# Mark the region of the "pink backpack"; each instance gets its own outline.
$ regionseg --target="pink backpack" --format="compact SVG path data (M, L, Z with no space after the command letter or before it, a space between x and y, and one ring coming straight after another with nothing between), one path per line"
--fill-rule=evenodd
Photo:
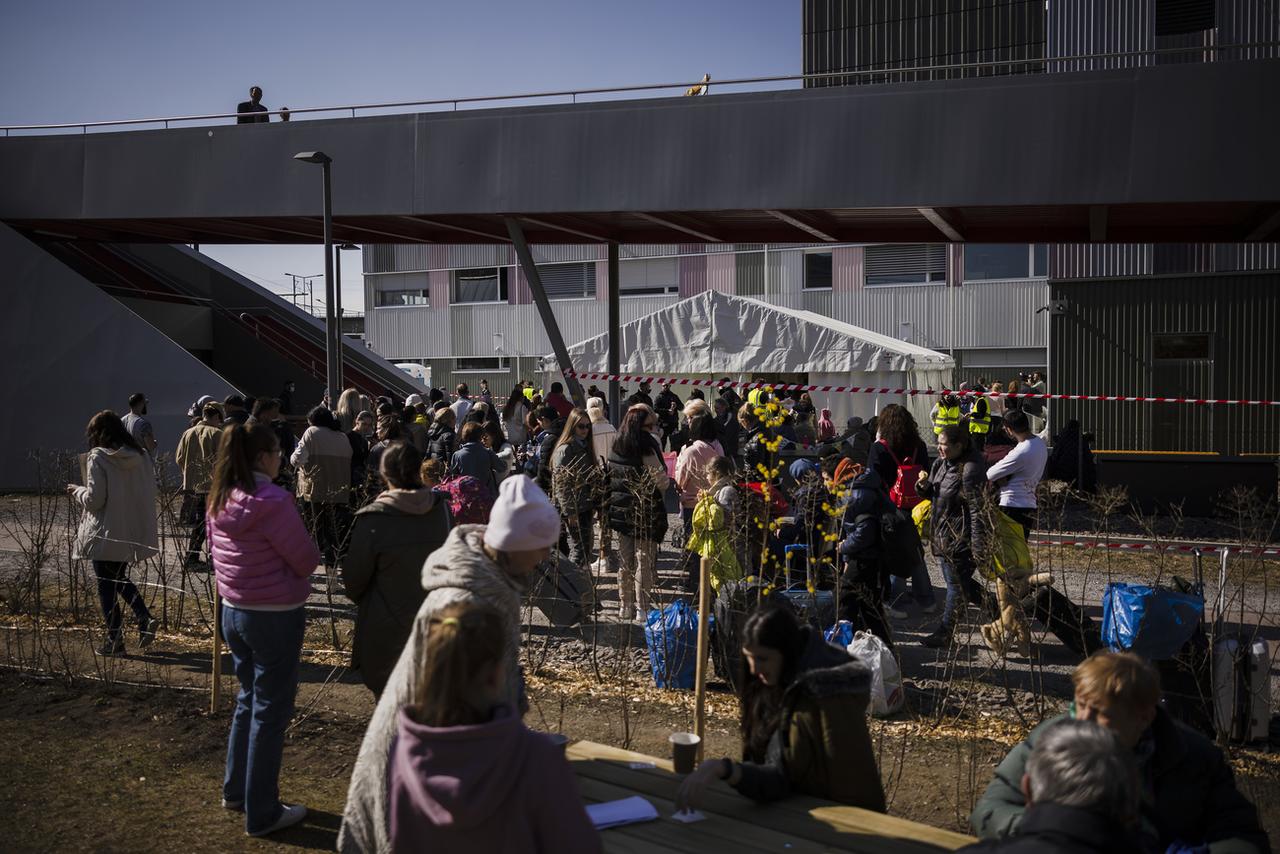
M910 510L919 504L922 500L916 491L916 485L920 473L924 470L922 466L917 465L905 459L898 459L886 441L882 439L878 441L894 460L897 466L897 479L888 492L891 502L900 509Z
M496 497L490 489L473 476L465 475L442 481L437 488L447 493L449 509L454 524L487 524Z

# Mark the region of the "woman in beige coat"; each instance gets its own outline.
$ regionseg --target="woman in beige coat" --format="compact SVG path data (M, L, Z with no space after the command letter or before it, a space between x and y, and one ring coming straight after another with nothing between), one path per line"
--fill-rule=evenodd
M158 553L158 531L156 513L156 485L151 461L114 412L107 410L96 414L87 425L86 435L90 448L84 470L85 485L68 484L67 491L83 508L84 512L74 542L73 557L92 561L107 629L107 639L97 651L103 655L118 655L125 651L122 633L123 616L117 600L122 598L132 608L139 626L140 645L145 646L153 641L158 623L151 615L140 593L127 574L128 566Z

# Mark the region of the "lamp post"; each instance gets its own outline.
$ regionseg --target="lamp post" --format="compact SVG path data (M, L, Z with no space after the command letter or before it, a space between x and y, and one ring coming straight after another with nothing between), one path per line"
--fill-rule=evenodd
M333 259L334 255L332 235L331 174L332 158L320 151L295 153L294 159L303 162L321 165L323 186L323 236L325 256L326 312L326 384L329 408L336 408L341 389L340 330L335 318L336 303Z

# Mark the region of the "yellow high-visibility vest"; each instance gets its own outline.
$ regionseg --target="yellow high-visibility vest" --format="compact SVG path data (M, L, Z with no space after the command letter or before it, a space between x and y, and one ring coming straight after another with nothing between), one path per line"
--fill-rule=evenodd
M952 406L947 406L940 403L937 408L934 415L933 422L935 435L940 434L945 427L959 424L960 418L960 408L958 405Z
M989 403L985 397L977 397L969 416L969 430L971 434L985 434L989 432L991 427L991 419Z

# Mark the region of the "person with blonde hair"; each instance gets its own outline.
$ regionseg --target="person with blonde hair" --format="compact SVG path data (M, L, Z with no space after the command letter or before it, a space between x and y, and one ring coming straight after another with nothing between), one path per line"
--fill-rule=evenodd
M1137 827L1143 846L1137 850L1196 850L1202 845L1212 852L1270 852L1268 838L1259 825L1256 808L1236 789L1231 769L1218 748L1204 736L1173 718L1160 706L1161 692L1159 674L1151 664L1134 653L1101 652L1089 658L1073 672L1074 701L1068 711L1038 726L1004 758L969 820L978 837L989 839L1016 836L1023 828L1028 805L1022 782L1039 743L1054 726L1067 719L1091 721L1113 732L1121 749L1131 753L1143 785Z
M588 415L583 409L573 408L565 421L565 425L553 449L550 462L554 500L562 515L568 540L570 561L581 568L590 562L593 545L593 521L601 479L591 443L591 423Z
M342 433L350 433L354 428L356 417L363 408L359 392L354 388L347 388L341 394L334 414L338 421Z
M610 448L617 434L617 430L609 420L607 416L605 401L601 398L594 397L587 400L587 411L592 427L591 437L593 456L602 466L607 461Z
M469 850L557 854L561 852L601 852L601 839L587 814L562 746L550 735L529 730L504 692L509 663L504 659L503 616L483 603L459 603L445 606L427 620L426 641L412 702L399 709L389 763L387 809L391 852Z

